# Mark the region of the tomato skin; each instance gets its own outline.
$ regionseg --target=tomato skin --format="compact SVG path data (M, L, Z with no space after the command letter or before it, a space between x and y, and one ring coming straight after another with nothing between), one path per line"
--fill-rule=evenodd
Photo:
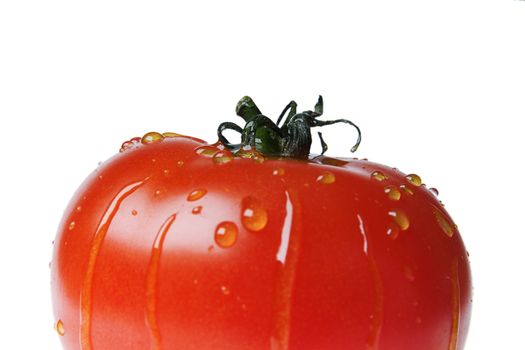
M55 318L63 325L62 343L65 349L329 349L462 349L466 340L471 308L471 280L468 259L462 240L450 217L433 194L424 187L411 184L400 171L372 162L321 157L311 161L267 159L263 162L236 157L219 162L195 149L207 145L196 138L173 137L128 149L102 164L81 186L70 202L58 230L52 264L52 292ZM384 189L394 185L401 194L398 200L389 198ZM257 218L256 222L246 223L246 205ZM237 235L227 237L232 227L237 227ZM373 172L381 172L385 178L379 181ZM218 226L227 227L217 236ZM412 194L399 189L404 185Z

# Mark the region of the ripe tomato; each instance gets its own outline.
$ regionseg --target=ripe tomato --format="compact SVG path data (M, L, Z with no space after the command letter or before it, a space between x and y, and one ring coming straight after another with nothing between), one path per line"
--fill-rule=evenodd
M104 163L86 179L69 204L58 231L52 264L52 290L57 329L65 349L299 349L418 349L463 349L469 322L471 303L471 278L466 250L454 223L435 195L422 185L418 175L406 175L395 169L363 160L330 158L322 156L305 160L266 158L249 151L234 157L221 143L209 145L198 139L170 134L149 133L140 141L134 139L123 146L125 150Z

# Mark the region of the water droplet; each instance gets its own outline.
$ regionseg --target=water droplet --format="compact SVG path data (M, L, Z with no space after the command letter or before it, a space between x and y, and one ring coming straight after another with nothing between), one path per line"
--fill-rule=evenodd
M75 223L73 220L72 222L70 222L69 226L69 230L73 230L74 229L76 224Z
M184 161L180 160L178 162L177 160L177 165L178 167L182 167L184 165Z
M238 152L237 150L236 156L243 158L247 158L252 159L257 162L262 164L265 160L264 155L255 149L252 149L252 147L248 145L244 145Z
M207 145L203 146L201 146L195 149L195 152L199 155L210 158L214 156L219 150L215 147Z
M383 181L389 178L380 171L374 171L371 175L372 178L378 181Z
M406 175L405 178L406 180L415 186L418 187L422 185L422 181L420 177L418 175L414 174L408 174L410 175Z
M161 189L157 189L154 194L156 195L154 196L160 196L162 194L162 190Z
M147 144L156 142L160 141L164 139L164 136L161 134L157 132L148 132L142 137L141 141L143 144Z
M261 230L265 228L268 221L268 217L267 212L259 201L252 197L248 197L243 200L242 205L242 209L241 220L244 227L249 230L256 232Z
M394 222L400 229L404 231L408 229L410 223L408 218L404 212L400 211L389 211L387 214L393 218Z
M138 214L137 210L133 209L131 212L132 215L135 216Z
M224 151L220 151L214 154L213 158L213 162L217 164L224 164L229 162L233 160L233 155L230 151L226 150L222 150Z
M81 212L82 211L82 207L81 206L77 206L76 209L77 212Z
M213 247L215 246L211 245L207 247L209 248L207 249L210 254L213 250L215 248Z
M221 292L225 295L230 295L231 293L230 289L226 286L222 285L224 286L221 286Z
M202 208L204 207L201 206L197 206L192 209L192 214L200 214L202 212Z
M55 327L54 327L59 336L64 336L65 332L64 325L62 321L63 320L59 320L55 323Z
M401 186L400 184L400 189L405 193L409 195L413 195L413 192L407 185L403 184Z
M205 196L207 192L207 190L203 189L196 189L189 194L187 198L188 201L195 201Z
M422 322L422 318L418 316L417 318L416 316L416 321L415 319L416 324L421 324Z
M389 239L395 240L399 235L399 229L397 225L392 223L388 226L386 234Z
M224 248L228 248L234 245L237 239L238 229L235 223L227 221L219 223L215 229L215 233L214 235L215 241L220 247Z
M451 224L439 210L435 209L434 214L439 225L443 231L448 237L452 237L454 234L454 230Z
M166 170L163 170L163 174L166 176L169 176L170 175L170 171L168 169L164 169Z
M389 199L394 200L396 201L400 199L401 195L401 194L398 188L394 185L389 185L391 186L386 186L384 189L384 191L387 195Z
M330 172L326 172L317 177L316 181L323 184L332 184L334 183L336 179L334 174Z
M123 142L119 151L119 152L123 152L131 148L135 145L133 142L129 141L124 141L126 142Z
M162 137L163 136L166 138L173 138L183 136L181 135L176 133L170 132L166 132L162 133Z
M272 174L276 176L284 176L285 174L285 170L283 168L280 168L273 170Z
M429 191L433 193L436 197L439 195L439 192L436 188L432 187L433 188L429 188Z
M411 267L407 265L405 265L403 269L404 276L411 282L412 282L415 280L415 276L413 271Z

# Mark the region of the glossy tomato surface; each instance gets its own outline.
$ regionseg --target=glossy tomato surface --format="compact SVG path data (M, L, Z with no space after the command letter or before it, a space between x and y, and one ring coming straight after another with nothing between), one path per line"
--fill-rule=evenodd
M363 160L318 157L305 161L254 156L234 157L218 145L208 145L196 138L151 136L129 143L125 150L102 164L79 188L66 210L57 235L52 266L52 291L57 330L65 349L200 349L286 349L291 350L326 349L447 350L463 348L469 323L471 303L471 280L467 254L456 226L435 195L421 185L417 175L408 176L395 169Z

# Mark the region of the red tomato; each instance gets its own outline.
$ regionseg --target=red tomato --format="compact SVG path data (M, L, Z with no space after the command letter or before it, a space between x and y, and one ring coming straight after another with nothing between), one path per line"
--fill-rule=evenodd
M292 350L325 349L450 350L463 348L469 323L471 304L471 280L467 253L456 227L446 210L415 174L407 176L395 169L363 160L344 160L322 156L308 160L232 156L227 149L188 137L150 133L143 138L143 143L133 140L123 146L125 150L100 166L81 186L69 204L59 228L52 265L52 290L57 329L65 349L229 349L285 349Z
M435 195L425 188L416 174L406 175L389 167L357 159L346 160L321 156L307 158L311 142L310 127L344 123L356 127L360 137L360 130L349 120L319 121L323 108L321 96L314 110L296 114L296 102L289 103L275 124L264 116L248 96L237 104L237 114L247 121L245 129L228 122L219 125L219 142L211 146L199 139L173 134L150 133L123 143L121 153L100 166L80 187L67 209L58 232L52 266L52 285L56 328L66 349L189 349L318 350L330 349L379 350L463 349L471 310L471 280L467 254L455 225ZM221 133L228 128L242 133L243 146L231 145ZM277 126L289 109L284 125ZM321 136L324 152L327 147Z

